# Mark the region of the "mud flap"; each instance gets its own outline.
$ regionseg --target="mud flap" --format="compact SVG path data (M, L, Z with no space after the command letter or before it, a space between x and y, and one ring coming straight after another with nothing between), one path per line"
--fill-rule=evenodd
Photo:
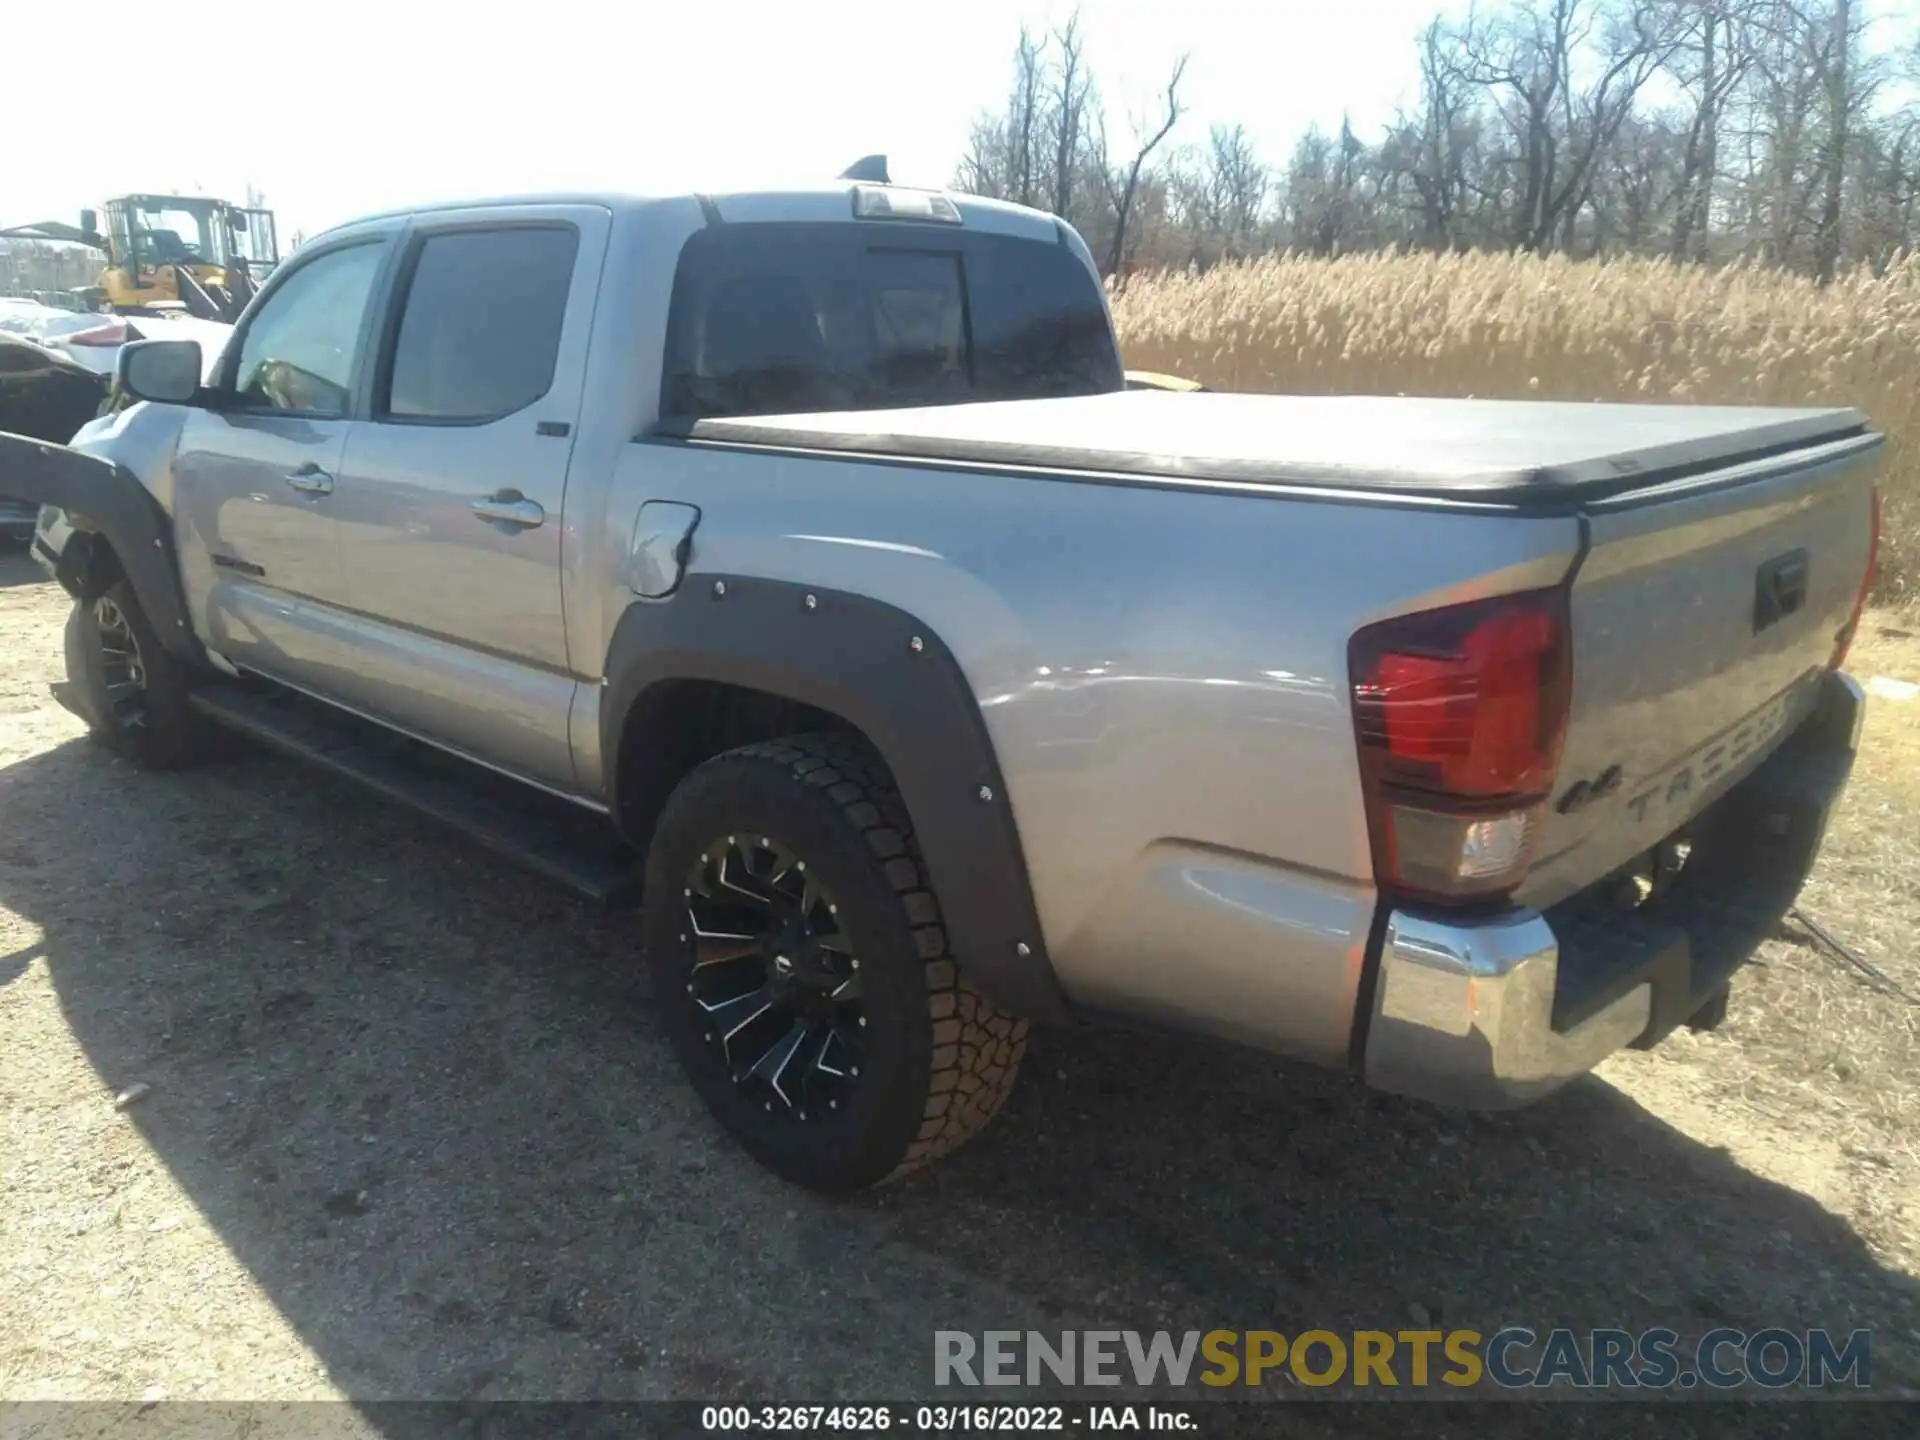
M55 700L65 709L91 727L93 723L92 717L80 698L76 686L70 681L55 681L50 686L50 690Z
M166 648L190 667L204 664L197 641L188 625L168 517L138 479L122 465L49 442L0 431L0 491L27 502L57 507L74 520L77 528L94 532L110 545L149 620ZM73 588L66 556L61 561L62 581Z
M98 669L100 663L96 647L88 643L86 628L90 618L85 605L77 604L69 614L64 631L64 645L67 679L53 683L51 690L55 701L94 731L100 729L100 721L92 706L91 696L101 692Z

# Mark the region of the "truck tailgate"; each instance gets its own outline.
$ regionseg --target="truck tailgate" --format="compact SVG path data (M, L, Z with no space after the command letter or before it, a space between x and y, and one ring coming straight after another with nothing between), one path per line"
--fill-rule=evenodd
M1872 541L1873 487L1882 438L1870 433L1817 443L1732 467L1588 503L1585 512L1589 547L1571 588L1573 686L1568 730L1554 791L1536 840L1536 863L1515 899L1544 908L1637 860L1755 768L1806 715L1857 603Z

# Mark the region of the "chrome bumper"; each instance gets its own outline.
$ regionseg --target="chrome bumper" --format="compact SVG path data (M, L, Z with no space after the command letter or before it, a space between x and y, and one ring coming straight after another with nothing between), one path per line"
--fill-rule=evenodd
M1572 1029L1560 1034L1551 1025L1560 949L1552 930L1540 913L1525 910L1490 922L1458 923L1397 911L1388 919L1363 1069L1368 1084L1437 1103L1476 1109L1512 1108L1540 1098L1645 1033L1652 1014L1652 986L1639 984Z

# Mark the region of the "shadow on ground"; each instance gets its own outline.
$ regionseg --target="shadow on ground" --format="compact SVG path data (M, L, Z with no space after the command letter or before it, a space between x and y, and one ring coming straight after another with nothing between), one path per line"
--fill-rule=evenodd
M1041 1037L1011 1108L980 1143L926 1175L857 1202L827 1203L773 1181L728 1148L682 1084L635 981L632 918L594 914L372 799L268 757L249 756L185 776L142 775L78 740L0 769L0 901L33 922L67 1021L108 1087L153 1085L134 1119L217 1232L349 1394L377 1398L927 1397L934 1329L1244 1329L1612 1326L1873 1327L1882 1337L1916 1324L1913 1285L1878 1266L1847 1226L1802 1196L1757 1178L1594 1080L1509 1119L1454 1120L1258 1054L1110 1031ZM1310 1427L1398 1434L1407 1412L1394 1407ZM1750 1434L1771 1428L1689 1407L1687 1424ZM0 957L0 984L21 974L24 955ZM1875 1381L1902 1379L1882 1345Z

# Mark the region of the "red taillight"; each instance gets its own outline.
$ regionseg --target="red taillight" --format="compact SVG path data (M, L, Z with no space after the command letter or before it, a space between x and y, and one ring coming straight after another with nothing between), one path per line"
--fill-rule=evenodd
M1872 491L1871 502L1869 543L1865 567L1849 619L1838 635L1829 668L1837 670L1844 664L1858 629L1876 573L1878 548L1881 534L1882 512L1880 492L1877 484Z
M117 346L126 343L130 337L128 324L120 320L111 320L97 326L62 336L66 344L93 347Z
M1378 871L1387 883L1441 898L1481 897L1510 891L1523 877L1531 857L1541 803L1551 790L1566 729L1570 690L1570 648L1566 593L1556 589L1474 602L1392 619L1361 630L1349 644L1353 701Z

